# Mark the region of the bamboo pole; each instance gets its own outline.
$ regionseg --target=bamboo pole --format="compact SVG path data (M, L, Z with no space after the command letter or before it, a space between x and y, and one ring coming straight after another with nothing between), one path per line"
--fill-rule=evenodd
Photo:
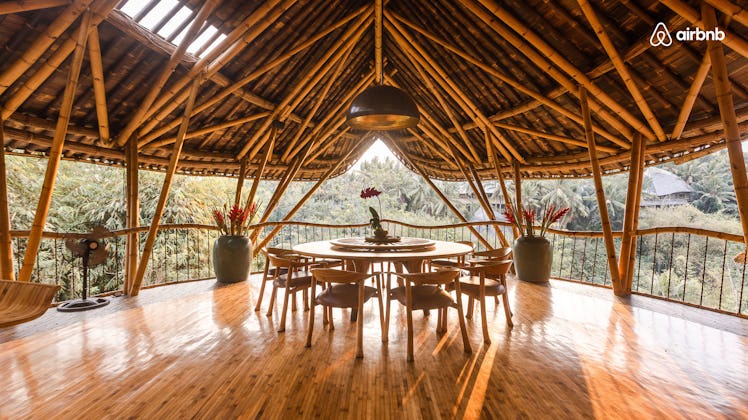
M520 163L516 160L512 161L514 183L515 191L516 209L514 209L517 213L520 218L523 212L522 197L522 187L521 182Z
M705 30L710 30L717 26L716 17L713 26L703 20L703 10L704 6L708 6L707 2L701 2L702 6L702 14L700 15L698 11L687 4L680 0L660 0L659 2L672 10L695 26L705 26ZM725 38L720 42L746 58L748 56L748 42L738 34L724 27L719 29L725 31ZM712 62L714 65L714 57L712 57Z
M72 1L68 0L14 0L12 1L5 1L0 4L0 15L19 13L35 10L69 5Z
M733 20L738 22L744 26L748 27L748 8L746 7L744 1L742 5L736 4L728 0L705 0L706 3L719 10Z
M19 276L19 281L30 281L41 241L55 183L71 113L80 72L82 65L87 37L90 27L91 13L86 12L81 19L76 37L76 46L61 104L52 146L49 152L47 167L27 246Z
M185 139L193 138L208 134L225 129L255 121L266 117L271 114L268 112L262 112L257 114L251 115L233 120L224 122L213 126L203 128L190 132L185 135ZM163 139L158 141L152 141L159 137L151 135L140 140L139 145L140 148L157 148L172 144L176 141L176 136ZM193 116L197 114L193 111Z
M0 118L0 279L11 280L15 280L13 264L12 239L10 232L10 222L9 207L7 189L7 171L5 159L5 148L4 121Z
M132 294L132 286L136 277L137 273L139 250L139 240L140 236L137 230L140 224L139 213L140 209L139 198L139 178L138 149L136 140L131 140L126 146L126 221L127 229L133 229L126 237L126 242L125 283L123 289L128 294Z
M94 26L89 35L89 42L88 46L89 56L89 60L92 74L95 102L99 132L100 141L104 144L109 144L110 139L110 135L104 78L101 51L98 28Z
M591 117L587 97L587 92L585 86L579 86L579 94L581 101L582 113L585 119L585 131L588 143L588 149L596 191L596 195L601 219L601 223L604 236L604 240L614 293L618 296L628 296L621 282L621 278L619 272L612 230L608 214L607 207L603 185L600 165L598 161L595 145L594 134L591 129Z
M341 116L336 124L331 127L332 128L318 137L323 141L316 141L308 160L310 161L314 161L323 153L333 148L342 137L350 131L351 127L349 126L345 127L332 137L332 134L339 128L345 124L346 120L345 116Z
M77 19L89 6L93 0L74 0L51 24L41 31L39 35L29 46L24 48L24 53L0 74L0 96L31 67L47 50Z
M375 75L376 83L380 85L383 84L383 50L382 46L383 30L382 26L383 18L383 0L375 0L374 9L374 18L375 40Z
M492 124L497 127L503 128L509 130L523 133L563 143L586 148L587 146L587 142L557 135L523 127L497 122L493 122ZM621 150L612 147L602 146L597 146L598 150L613 154L613 153L617 153ZM626 148L631 147L627 143Z
M76 46L76 40L74 35L69 35L66 31L57 42L61 42L54 52L42 61L35 72L29 77L23 83L2 105L2 110L0 113L3 119L9 119L22 104L53 74L55 73L62 64L73 52ZM94 4L92 10L91 27L91 31L103 21L106 16L120 0L106 0L108 1ZM67 131L72 132L71 128Z
M263 158L262 162L255 173L253 181L247 201L247 204L250 205L255 202L255 198L258 187L263 175L267 164L272 156L275 143L277 136L277 128L274 127L272 134L271 132L272 137L267 150Z
M622 134L624 138L630 139L633 134L628 127L620 122L617 117L621 118L628 124L647 137L653 139L654 135L645 124L640 121L621 105L594 84L584 73L573 65L521 22L516 19L493 0L477 0L491 12L487 12L478 5L474 3L476 0L460 0L463 5L503 38L516 48L532 62L560 84L568 91L576 94L577 90L575 80L590 89L596 99L615 113L615 116L598 105L596 101L591 101L589 105L593 111L614 128ZM506 26L497 22L494 16L503 21ZM520 37L511 32L509 28L519 33ZM573 80L565 75L569 73Z
M680 138L687 122L700 91L711 67L711 60L709 54L706 53L694 77L694 79L689 89L682 107L670 137L676 140Z
M652 130L659 141L666 141L665 133L656 117L649 106L634 80L625 63L618 52L615 46L588 0L577 0L583 13L599 39L603 47L633 99Z
M474 65L490 75L507 84L517 90L533 98L538 103L552 109L567 118L583 126L583 120L581 116L574 113L556 102L547 95L541 94L529 88L523 83L516 80L510 77L471 55L466 53L463 49L458 48L435 36L431 33L401 16L392 12L388 11L387 16L391 16L422 35L431 41L443 47L468 62ZM593 128L595 132L614 143L626 149L630 147L629 142L619 138L610 133L598 125L594 123ZM466 130L472 128L476 123L471 124L467 123L462 128ZM494 122L504 118L499 118L492 116L488 119ZM528 103L528 111L534 109ZM585 148L587 142L582 142Z
M245 86L269 71L279 66L298 53L308 48L315 43L346 24L370 6L365 6L334 24L327 27L323 31L259 68L243 78L226 86L224 89L196 107L193 112L193 116L207 109L220 102L229 95L234 94ZM174 99L169 101L163 100L156 103L153 108L160 109L151 121L147 122L141 130L141 134L149 133L148 137L160 132L157 137L167 132L176 126L174 121L167 123L164 127L152 132L158 123L162 122L187 96L183 93L175 92L175 89L170 87L167 96ZM262 19L263 26L268 20L273 21L278 18L275 14ZM178 82L175 87L183 88L185 85Z
M195 79L191 88L190 96L185 106L182 123L170 157L169 164L164 179L158 202L148 232L136 274L131 287L131 296L138 296L150 258L158 231L160 219L162 217L172 182L178 166L179 158L188 126L193 106L198 93L202 78Z
M742 149L740 131L738 126L735 108L733 100L731 84L728 78L727 68L722 45L719 41L708 41L707 46L712 64L712 78L714 82L717 100L724 129L730 165L745 245L748 249L748 178ZM713 7L702 3L702 16L707 30L713 29L717 24L716 16Z
M625 279L625 285L624 290L629 292L632 290L634 267L635 262L637 257L636 252L636 241L638 230L639 216L642 196L641 192L643 184L645 161L645 146L644 141L640 141L638 145L639 150L637 156L639 160L636 163L639 169L638 174L639 177L637 189L639 190L639 194L635 196L635 202L633 208L635 212L633 219L632 229L633 233L633 240L631 241L629 253L629 259L626 271L627 275Z
M634 217L638 215L637 209L635 207L638 200L637 195L641 196L641 189L642 185L641 180L643 168L639 166L640 162L640 157L639 155L642 151L640 144L642 141L641 136L637 135L633 138L631 153L631 159L629 167L629 175L624 218L622 229L622 237L620 250L619 271L624 287L625 293L630 295L631 289L624 286L628 283L629 274L628 269L631 250L631 244L636 241L634 222Z
M486 193L478 173L472 165L468 163L467 166L468 170L474 181L475 186L480 194L481 200L483 203L484 208L487 212L487 215L491 220L496 221L497 219L494 211L490 204L490 201ZM493 227L503 247L509 246L509 243L498 225L494 224Z
M184 54L189 46L194 40L202 26L218 4L218 0L207 0L203 4L194 20L193 20L180 44L170 57L168 62L162 67L160 72L154 83L149 85L149 89L146 95L129 121L119 134L117 142L118 146L123 146L143 122L147 112L151 107L177 66L181 61Z
M434 183L428 176L426 172L419 166L415 165L395 142L387 142L387 145L393 150L397 150L400 155L410 167L414 168L423 178L429 185L432 189L456 216L462 223L469 223L465 217L460 212ZM472 226L468 225L468 227L472 234L488 249L493 249L493 246L481 235L479 231Z
M353 152L357 150L357 147L351 147L349 151L343 156L325 173L318 180L312 187L285 216L281 221L289 221L303 206L306 202L330 176L337 172L343 163L346 162ZM255 254L270 242L270 240L282 229L283 225L279 224L273 228L269 234L265 237L255 249Z
M348 47L356 43L362 34L365 28L363 24L370 13L363 13L356 21L316 63L301 76L291 90L277 106L271 115L265 122L245 144L237 155L237 159L241 159L248 153L251 160L264 144L257 141L260 135L267 130L272 120L278 119L282 121L297 106L333 65L337 64L343 54L348 51Z
M497 154L493 152L493 161L495 170L496 170L502 193L505 203L505 208L509 208L511 201L506 185L505 180ZM520 234L515 224L511 223L512 230L514 238L519 238Z
M392 27L390 31L400 48L414 60L418 62L437 82L447 92L451 94L453 98L468 115L475 120L480 121L486 128L490 130L496 142L497 148L507 160L514 158L524 163L524 157L514 148L512 144L503 137L497 128L493 126L485 115L480 110L448 75L444 70L406 31L397 21L389 19L388 24Z
M234 206L240 206L242 191L247 171L247 165L248 163L246 158L241 161L239 176L237 180L237 184L235 193Z

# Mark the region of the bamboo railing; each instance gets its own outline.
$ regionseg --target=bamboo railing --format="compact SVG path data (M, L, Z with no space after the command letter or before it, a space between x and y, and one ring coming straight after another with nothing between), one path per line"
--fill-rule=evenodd
M734 256L743 251L741 235L688 227L658 227L635 230L632 293L680 303L691 306L748 318L748 285L746 279L746 263L733 261ZM143 284L147 287L212 278L212 246L219 233L214 226L197 224L160 225ZM611 284L602 232L548 229L548 237L554 250L552 273L553 278L610 288ZM32 281L62 285L59 300L80 297L81 260L72 260L64 245L64 239L85 237L85 233L66 233L44 232L32 279ZM391 234L451 241L472 240L477 250L502 246L494 230L494 225L508 238L514 238L511 226L503 222L473 222L434 226L425 226L384 219L384 223ZM289 248L299 243L370 234L368 224L331 224L290 221L286 222L270 222L254 225L261 239L280 226L279 232L269 241L268 246ZM105 264L91 270L91 295L124 293L126 236L132 232L145 233L149 227L142 227L112 231L105 239L110 248L110 257ZM20 267L29 231L11 231L16 269ZM253 263L253 272L261 272L264 262L260 253ZM616 248L620 247L622 232L612 232ZM487 242L481 244L473 231L479 232ZM141 234L141 251L145 240Z

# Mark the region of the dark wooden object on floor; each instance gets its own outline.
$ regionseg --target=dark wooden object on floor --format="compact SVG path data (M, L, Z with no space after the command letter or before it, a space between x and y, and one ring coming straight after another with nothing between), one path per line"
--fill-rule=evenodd
M310 271L308 271L309 263L289 255L285 258L268 253L268 262L280 273L286 272L283 274L278 274L273 281L273 289L270 304L268 310L268 316L271 315L278 288L283 288L285 292L281 320L278 332L284 332L286 323L289 297L299 291L304 291L304 310L309 311L307 291L311 286L312 282L312 276ZM293 310L296 309L294 304Z
M468 309L468 318L472 318L473 306L473 299L479 300L481 307L481 316L484 341L487 345L491 343L487 322L487 315L485 298L488 296L501 296L503 300L504 308L507 324L509 327L513 327L512 316L507 295L506 275L512 263L511 260L493 262L493 261L470 267L463 268L471 273L469 276L461 277L458 283L461 287L463 293L470 297L470 305Z

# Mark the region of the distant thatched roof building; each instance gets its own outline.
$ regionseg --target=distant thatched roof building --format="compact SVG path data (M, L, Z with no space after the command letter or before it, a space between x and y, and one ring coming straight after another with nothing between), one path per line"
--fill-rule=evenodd
M676 175L669 171L660 168L650 167L645 172L644 177L645 181L643 189L644 197L641 204L642 207L653 207L686 205L693 190L686 182Z

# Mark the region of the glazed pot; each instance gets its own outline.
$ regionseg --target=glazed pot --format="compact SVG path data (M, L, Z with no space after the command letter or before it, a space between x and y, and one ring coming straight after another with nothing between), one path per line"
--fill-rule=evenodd
M252 244L250 239L245 236L238 236L224 235L215 240L213 250L213 262L214 270L217 281L224 283L234 283L247 280L249 276L252 257Z
M523 236L516 239L513 245L513 257L515 270L518 278L523 281L539 283L548 282L550 276L553 256L550 241L544 237L536 236Z

